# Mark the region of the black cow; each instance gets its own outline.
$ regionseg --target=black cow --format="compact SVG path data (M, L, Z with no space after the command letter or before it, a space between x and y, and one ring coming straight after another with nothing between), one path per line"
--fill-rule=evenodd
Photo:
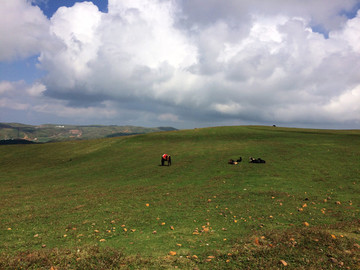
M241 162L242 161L242 157L240 157L240 158L235 161L235 160L231 159L228 161L228 165L229 164L235 165Z
M256 159L252 157L250 157L249 163L266 163L266 161L260 158Z

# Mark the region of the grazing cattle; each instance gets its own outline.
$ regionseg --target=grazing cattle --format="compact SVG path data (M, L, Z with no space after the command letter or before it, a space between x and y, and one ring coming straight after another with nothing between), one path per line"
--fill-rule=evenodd
M164 166L165 161L167 161L169 167L170 165L171 167L171 156L167 154L163 154L161 158L161 166Z
M232 164L231 165L235 164L235 161L232 159L231 158L228 162L228 164Z
M249 162L252 163L266 163L265 160L264 160L260 158L256 159L252 157L248 158L250 159Z
M240 158L235 161L236 160L230 159L228 162L228 164L236 165L242 161L242 157L240 157Z

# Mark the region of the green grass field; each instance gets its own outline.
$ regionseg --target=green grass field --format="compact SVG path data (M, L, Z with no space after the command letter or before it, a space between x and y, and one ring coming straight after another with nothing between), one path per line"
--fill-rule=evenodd
M126 137L32 145L12 145L0 147L0 198L0 269L98 269L315 269L360 269L360 131L315 130L252 126L210 128L156 133ZM160 166L160 156L166 152L172 156L172 166ZM264 158L267 164L249 164L249 156ZM229 165L226 161L243 156L243 162L237 165Z

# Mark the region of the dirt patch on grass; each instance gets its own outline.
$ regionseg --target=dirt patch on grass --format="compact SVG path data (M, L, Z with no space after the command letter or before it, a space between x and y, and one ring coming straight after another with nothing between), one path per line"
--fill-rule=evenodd
M61 250L57 249L49 250L43 250L24 252L20 253L13 257L2 254L0 258L0 269L51 269L55 270L66 269L128 269L129 267L142 268L154 268L159 262L138 256L126 256L120 251L110 248L88 247L75 250Z
M254 235L242 243L236 244L232 252L232 258L240 268L246 268L250 266L260 269L275 269L283 267L290 269L360 269L360 247L358 234L360 234L360 221L356 220L351 222L341 223L324 227L316 227L292 228L285 231L279 231L273 230L262 234Z
M319 227L303 227L299 228L293 227L287 230L273 230L265 232L257 232L245 239L234 240L233 248L229 250L208 250L202 254L170 254L163 257L149 258L138 255L126 255L122 251L111 248L85 247L70 250L64 249L57 249L22 252L15 255L0 254L0 269L136 269L172 269L176 268L185 269L279 269L283 268L290 269L360 269L360 244L359 240L360 230L360 219L354 221Z

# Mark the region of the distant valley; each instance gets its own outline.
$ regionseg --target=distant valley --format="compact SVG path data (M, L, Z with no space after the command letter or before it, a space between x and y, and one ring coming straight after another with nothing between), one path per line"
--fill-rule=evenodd
M149 133L154 132L177 130L174 127L158 127L150 128L134 126L120 126L112 125L108 126L102 125L66 125L46 124L37 126L15 123L0 123L0 144L10 144L17 143L36 142L41 143L73 140L92 139L100 138L124 136Z

